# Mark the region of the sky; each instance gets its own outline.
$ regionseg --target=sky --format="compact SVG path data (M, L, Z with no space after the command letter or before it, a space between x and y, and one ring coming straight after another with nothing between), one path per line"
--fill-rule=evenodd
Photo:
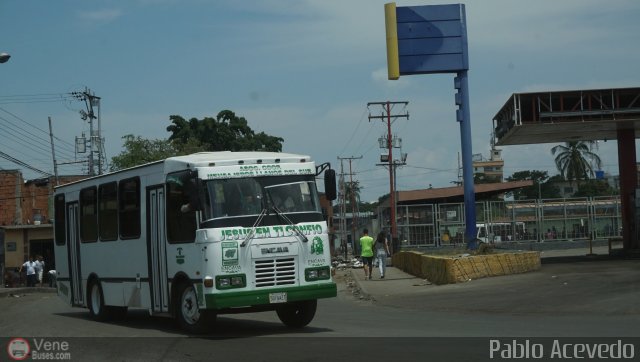
M43 177L26 166L53 174L48 118L51 118L59 174L78 174L87 171L86 163L69 163L87 159L73 150L76 137L89 134L89 124L80 117L85 104L70 95L88 89L101 99L100 120L107 161L122 151L122 136L130 134L149 139L166 139L170 134L166 129L171 115L200 119L228 109L246 118L252 130L284 138L283 151L309 155L318 163L329 162L340 174L341 168L360 184L362 201L374 201L390 191L388 171L378 164L381 150L377 139L386 134L386 123L367 117L382 114L379 106L366 107L368 102L409 102L393 111L409 113L409 119L399 118L392 123L392 133L402 139L402 153L407 153L406 165L397 169L398 191L450 186L459 176L460 130L455 118L453 74L403 76L397 81L387 81L384 0L272 0L254 1L172 0L34 1L2 0L0 4L0 52L10 53L11 59L0 66L0 152L17 160L20 164L0 158L1 169L21 169L27 179ZM527 1L499 0L465 1L469 47L469 82L473 153L489 157L493 118L512 93L537 91L640 87L640 48L638 44L640 5L638 1L547 0ZM522 170L542 170L558 174L550 150L556 144L502 146L505 177ZM618 174L617 146L615 141L599 142L597 150L606 173ZM397 6L437 5L443 2L423 1L396 2Z

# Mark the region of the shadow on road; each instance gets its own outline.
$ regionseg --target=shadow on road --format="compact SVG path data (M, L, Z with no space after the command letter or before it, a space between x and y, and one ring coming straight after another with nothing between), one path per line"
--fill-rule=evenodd
M168 317L150 316L146 310L129 310L125 318L104 322L94 321L87 311L54 313L59 316L84 320L94 323L145 330L154 330L164 332L176 336L186 336L190 337L224 339L235 338L243 338L263 336L275 336L289 334L293 332L297 334L310 334L328 332L332 329L309 326L299 329L293 329L285 326L279 322L263 321L249 318L245 319L241 319L224 315L218 316L209 333L200 335L194 335L186 333L177 326L175 320Z

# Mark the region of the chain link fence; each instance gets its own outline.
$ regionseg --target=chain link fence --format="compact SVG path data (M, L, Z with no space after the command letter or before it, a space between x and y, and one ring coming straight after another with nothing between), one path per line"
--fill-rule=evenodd
M513 242L542 242L607 239L621 236L621 203L619 197L595 197L589 198L554 199L507 201L484 201L476 203L476 239L490 243ZM397 218L398 236L401 247L428 247L446 245L464 245L465 226L464 203L402 205L397 207ZM389 228L389 209L378 211L379 229Z

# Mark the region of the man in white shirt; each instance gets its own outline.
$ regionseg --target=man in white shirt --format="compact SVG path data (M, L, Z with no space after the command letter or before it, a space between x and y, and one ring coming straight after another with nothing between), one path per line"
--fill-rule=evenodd
M23 268L27 269L26 270L27 278L27 287L34 287L36 283L36 277L37 279L36 270L36 263L33 259L33 257L30 257L29 260L24 263L20 268L19 272L21 273Z

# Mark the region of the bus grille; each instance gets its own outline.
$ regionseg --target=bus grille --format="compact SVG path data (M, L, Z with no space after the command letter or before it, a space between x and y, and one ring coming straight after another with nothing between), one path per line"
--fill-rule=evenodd
M254 271L256 287L266 287L296 284L296 264L294 258L282 258L280 259L255 260L254 265Z

